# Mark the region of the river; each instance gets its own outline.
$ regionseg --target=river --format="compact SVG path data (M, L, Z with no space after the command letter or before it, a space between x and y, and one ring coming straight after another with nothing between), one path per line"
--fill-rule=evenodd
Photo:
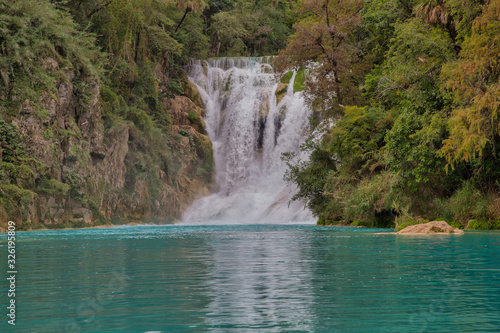
M96 229L18 232L17 316L16 332L292 332L500 332L500 232L467 232L461 236L409 236L377 233L385 230L304 225L230 225L208 226L167 225L163 226L132 226Z

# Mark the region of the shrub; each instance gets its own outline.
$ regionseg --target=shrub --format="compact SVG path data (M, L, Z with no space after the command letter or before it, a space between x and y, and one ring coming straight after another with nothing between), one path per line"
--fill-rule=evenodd
M23 101L28 98L35 102L41 90L56 91L57 74L51 69L45 69L47 58L52 57L58 62L68 61L79 72L92 76L100 75L100 66L103 57L95 45L95 38L87 32L78 31L76 24L67 12L56 9L56 4L48 0L41 0L37 1L23 0L14 1L0 0L0 11L2 15L0 22L0 68L5 68L8 72L7 78L0 82L0 91L3 90L7 96L16 95Z
M194 110L190 110L187 116L186 116L188 120L192 123L195 123L199 118L198 119L198 115Z
M151 135L154 126L153 122L147 113L143 110L137 108L131 107L127 116L127 120L131 121L136 125L138 129L142 131L144 134Z

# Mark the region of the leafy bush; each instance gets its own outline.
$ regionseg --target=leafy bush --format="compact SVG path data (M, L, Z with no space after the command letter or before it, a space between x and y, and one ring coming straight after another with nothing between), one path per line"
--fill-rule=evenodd
M68 184L63 183L55 179L48 179L44 177L39 183L36 189L37 192L39 192L63 197L67 195L67 193L71 190L71 186Z
M91 76L96 76L100 74L102 56L95 45L95 37L87 32L79 31L71 16L67 12L57 9L55 4L48 0L33 1L27 0L10 1L6 0L0 0L0 10L1 14L0 25L0 68L8 70L2 76L3 80L0 81L0 89L7 97L18 96L17 100L22 101L28 98L35 102L42 89L53 93L56 89L57 76L52 66L47 64L47 59L52 58L61 63L65 61L73 66L77 72Z
M131 107L128 113L126 118L131 121L144 133L148 135L151 135L154 126L153 122L147 113L143 110L137 108Z
M198 115L194 110L190 110L187 116L186 116L188 120L192 123L194 123L199 119Z

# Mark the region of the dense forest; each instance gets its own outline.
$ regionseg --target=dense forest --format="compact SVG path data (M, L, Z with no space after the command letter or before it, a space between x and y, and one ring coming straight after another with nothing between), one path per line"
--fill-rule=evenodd
M500 1L414 0L347 0L343 1L302 1L298 6L298 20L286 48L280 54L282 68L312 64L305 92L316 113L313 124L333 118L322 140L309 139L302 148L311 151L311 160L291 164L286 177L298 184L300 190L296 197L306 199L310 208L318 215L320 225L341 222L357 225L384 226L416 223L433 219L445 220L456 226L481 229L500 229L500 160L498 154L500 139L498 111L500 100Z
M88 219L98 223L117 220L175 219L190 201L208 191L212 183L213 161L210 140L204 135L203 108L199 95L183 71L191 58L276 55L275 67L278 78L299 67L305 78L304 95L314 111L310 121L314 134L301 148L311 152L310 160L294 163L290 154L282 156L290 161L286 179L299 185L295 199L304 199L321 224L347 223L356 225L389 226L441 219L463 228L500 229L500 159L496 154L500 144L498 110L500 99L500 0L184 0L0 0L0 217L25 221L19 228L83 226Z

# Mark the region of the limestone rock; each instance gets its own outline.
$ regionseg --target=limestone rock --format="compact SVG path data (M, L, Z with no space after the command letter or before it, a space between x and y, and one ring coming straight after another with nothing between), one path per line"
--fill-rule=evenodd
M200 108L192 101L188 98L184 96L177 96L169 101L167 107L169 111L172 116L172 120L173 124L180 125L187 125L191 126L200 133L205 134L205 124L203 119L204 113L204 109Z
M398 234L420 235L421 234L464 234L463 230L450 226L447 222L443 221L432 221L427 223L421 224L411 225L398 232Z
M196 199L211 192L213 181L213 168L212 143L205 134L204 113L201 97L195 85L189 82L185 83L185 95L162 100L173 122L168 135L167 150L158 153L167 155L163 159L171 162L155 165L154 170L157 183L153 189L148 177L135 177L133 156L140 156L147 141L137 129L125 121L116 120L111 127L105 127L101 110L101 93L98 79L86 79L85 101L75 89L82 78L69 67L60 68L55 60L47 58L45 65L46 70L64 72L68 76L57 83L57 91L51 93L42 90L38 101L22 100L17 96L11 96L12 101L19 104L19 116L12 119L12 123L24 138L27 154L41 162L40 172L35 170L35 177L41 181L33 190L37 192L26 209L26 223L32 226L40 224L56 228L72 222L91 226L110 220L132 220L165 222L180 218L182 211ZM0 227L5 229L8 219L22 221L21 211L12 214L0 202ZM177 135L182 130L187 136ZM45 173L48 181L40 176ZM6 76L2 70L0 76Z
M203 109L203 104L202 99L200 93L198 89L191 81L187 80L186 81L184 87L184 92L185 96L191 100L198 107Z

